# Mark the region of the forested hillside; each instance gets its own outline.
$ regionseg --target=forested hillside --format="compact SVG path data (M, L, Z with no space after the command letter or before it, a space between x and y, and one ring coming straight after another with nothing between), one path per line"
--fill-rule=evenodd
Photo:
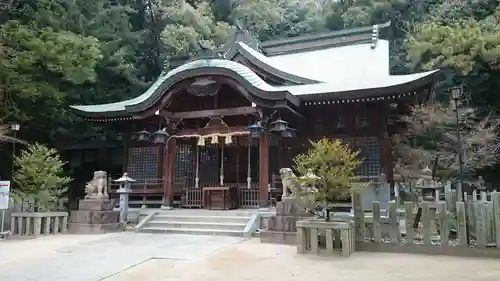
M235 32L236 26L250 30L260 40L288 37L392 21L391 28L383 37L392 41L391 62L393 74L432 68L444 68L444 74L437 90L441 98L445 98L449 87L463 83L472 103L488 111L498 108L500 102L495 91L500 88L498 76L500 59L500 10L497 0L249 0L14 0L5 2L0 8L0 88L3 119L16 119L24 124L19 136L30 141L39 141L54 146L62 139L78 140L90 131L89 125L74 117L69 110L68 104L85 104L117 101L137 95L168 65L168 59L176 56L193 55L204 50L218 47Z

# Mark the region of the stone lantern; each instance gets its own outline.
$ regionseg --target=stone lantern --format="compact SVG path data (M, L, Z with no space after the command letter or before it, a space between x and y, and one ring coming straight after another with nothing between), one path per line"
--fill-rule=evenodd
M127 220L128 212L128 208L129 202L128 204L129 195L131 192L130 183L135 182L135 180L129 177L127 173L124 173L123 176L118 179L114 181L120 184L120 188L117 191L120 197L119 203L120 209L120 223L122 223L126 224Z
M419 179L417 182L417 187L420 188L422 200L425 201L436 201L437 197L437 192L436 192L439 187L438 183L432 178L432 171L427 165L427 167L421 170L421 174Z

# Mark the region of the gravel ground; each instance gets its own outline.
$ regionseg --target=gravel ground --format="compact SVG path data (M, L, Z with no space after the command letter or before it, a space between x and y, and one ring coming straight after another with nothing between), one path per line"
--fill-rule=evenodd
M0 242L0 281L7 281L164 281L176 280L183 281L244 281L248 280L299 281L368 281L410 281L414 280L439 281L445 280L462 281L496 281L500 275L500 264L498 260L462 258L439 256L367 253L354 253L349 259L338 256L320 257L312 255L297 255L295 247L280 245L260 244L258 239L245 240L237 238L201 236L121 233L101 236L59 236L26 241L16 241Z

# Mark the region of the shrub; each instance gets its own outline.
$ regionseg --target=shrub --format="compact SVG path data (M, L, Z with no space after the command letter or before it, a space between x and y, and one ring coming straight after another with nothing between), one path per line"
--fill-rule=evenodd
M57 199L61 198L67 190L67 185L71 182L71 178L64 176L64 170L63 168L66 163L61 160L58 152L54 149L50 149L45 146L36 143L27 147L18 157L15 157L14 164L15 170L13 180L16 185L14 191L17 195L29 200L34 201L36 207L45 210L49 210L53 208L57 202Z
M310 212L328 221L330 217L330 212L332 208L332 203L340 199L348 198L353 188L358 187L351 182L355 176L355 169L359 166L361 162L358 158L358 152L352 150L349 145L344 143L339 140L333 140L325 138L318 141L310 141L311 146L309 150L305 153L297 155L294 159L295 169L302 175L314 174L317 178L312 182L307 177L298 179L300 186L296 195L305 200L306 208Z

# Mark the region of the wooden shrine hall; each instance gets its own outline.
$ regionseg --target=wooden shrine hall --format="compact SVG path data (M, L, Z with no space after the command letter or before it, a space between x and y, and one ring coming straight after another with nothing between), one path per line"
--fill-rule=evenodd
M105 128L122 134L123 152L123 171L137 181L131 186L141 205L173 207L225 208L248 207L266 207L275 200L279 200L280 191L279 168L293 167L293 156L308 149L308 140L324 137L340 138L359 151L363 161L356 174L367 180L376 179L383 172L391 182L393 167L389 136L402 128L395 117L406 112L409 105L423 103L431 95L437 70L405 75L391 75L389 69L389 42L380 38L379 33L391 23L385 24L286 39L259 42L249 32L240 30L224 45L210 54L183 60L172 60L169 64L172 68L161 73L157 80L142 94L129 100L106 104L71 106L79 115Z

